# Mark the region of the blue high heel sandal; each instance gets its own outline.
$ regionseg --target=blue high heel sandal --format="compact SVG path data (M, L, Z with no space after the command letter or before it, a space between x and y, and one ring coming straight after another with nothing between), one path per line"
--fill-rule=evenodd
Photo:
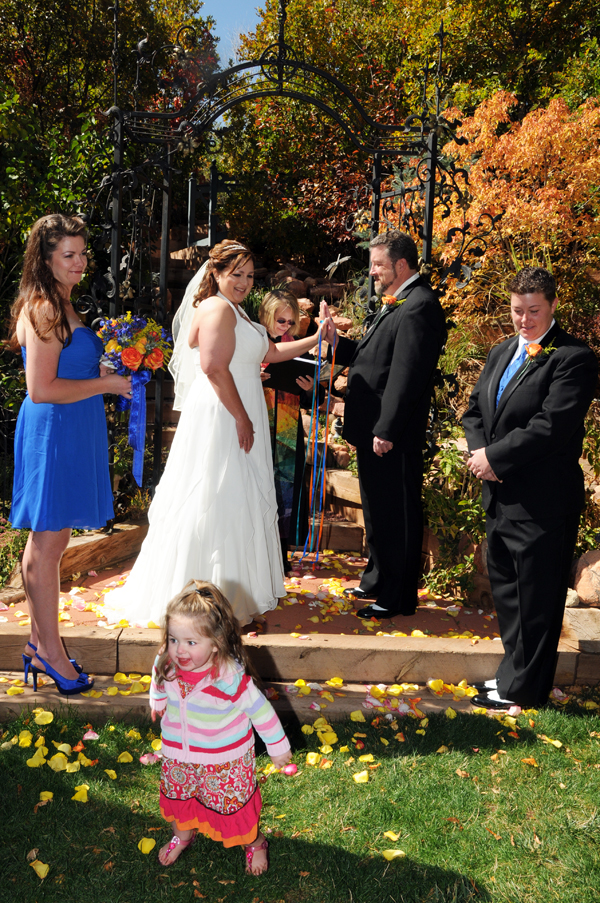
M29 669L32 668L32 660L33 656L22 654L22 657L24 669L24 682L28 684L28 677ZM68 659L76 671L80 674L82 673L82 667L77 663L76 659ZM26 645L30 646L37 654L37 647L29 641Z
M70 680L65 678L57 672L37 653L37 658L45 667L45 671L39 669L33 664L28 665L33 677L33 686L34 692L37 692L37 675L40 674L47 676L53 680L60 694L66 696L75 695L92 689L94 685L94 679L90 680L86 673L81 672L76 680Z

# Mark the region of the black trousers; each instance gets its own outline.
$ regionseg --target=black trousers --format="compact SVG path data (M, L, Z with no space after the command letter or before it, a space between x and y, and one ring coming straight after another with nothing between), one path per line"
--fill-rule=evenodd
M391 612L409 615L415 612L418 601L417 590L421 572L421 558L423 534L423 511L422 506L423 462L421 453L403 453L394 448L379 458L373 451L372 446L357 447L358 471L366 535L369 548L369 560L360 584L362 589L377 596L377 604Z
M500 510L487 515L488 565L493 597L505 654L496 674L499 695L523 706L539 706L546 702L553 683L569 578L577 535L580 514L526 521L509 520Z

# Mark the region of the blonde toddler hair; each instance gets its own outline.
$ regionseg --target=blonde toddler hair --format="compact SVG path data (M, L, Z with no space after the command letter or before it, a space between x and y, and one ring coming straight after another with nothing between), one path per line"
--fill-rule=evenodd
M169 624L170 619L178 616L190 618L198 635L208 638L217 648L210 677L217 679L222 670L236 661L243 665L247 673L254 674L246 650L242 643L239 623L233 612L230 604L218 587L210 582L192 579L188 582L182 591L168 603L164 621L162 649L156 667L157 683L161 686L164 680L170 681L175 678L175 669L168 653Z

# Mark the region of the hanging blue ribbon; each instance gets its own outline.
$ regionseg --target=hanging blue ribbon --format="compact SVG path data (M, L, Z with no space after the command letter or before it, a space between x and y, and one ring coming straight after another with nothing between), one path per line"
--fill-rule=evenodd
M146 418L146 385L152 377L152 373L148 370L132 373L132 398L128 399L120 395L115 406L117 411L123 412L129 410L128 444L134 451L132 472L137 485L141 487L142 483L145 446Z

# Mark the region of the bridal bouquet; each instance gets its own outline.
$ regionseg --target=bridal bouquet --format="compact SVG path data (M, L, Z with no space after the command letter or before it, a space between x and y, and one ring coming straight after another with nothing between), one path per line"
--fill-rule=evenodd
M117 410L123 411L130 410L129 422L128 443L134 449L133 475L137 483L141 487L145 441L146 415L146 392L145 387L155 371L161 369L167 364L172 352L172 341L169 333L153 320L134 315L130 312L120 317L103 320L97 333L104 345L104 355L103 362L121 375L132 375L132 400L119 396Z

